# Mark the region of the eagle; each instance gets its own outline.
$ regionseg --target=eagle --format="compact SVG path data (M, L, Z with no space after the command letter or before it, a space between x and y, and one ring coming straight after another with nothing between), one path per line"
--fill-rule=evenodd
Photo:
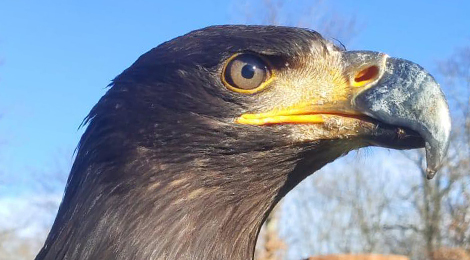
M426 148L427 174L430 179L440 167L448 147L451 124L447 102L438 84L431 75L417 64L374 51L348 51L311 30L290 27L226 25L203 28L166 42L150 50L113 80L111 86L85 119L86 129L79 143L62 202L51 230L36 260L84 259L231 259L240 260L253 259L256 240L262 224L277 202L306 177L350 151L369 146L403 149Z

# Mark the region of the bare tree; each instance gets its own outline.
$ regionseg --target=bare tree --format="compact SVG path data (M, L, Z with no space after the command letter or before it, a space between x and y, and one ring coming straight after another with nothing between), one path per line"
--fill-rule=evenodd
M401 174L388 167L378 160L366 164L361 158L368 156L359 153L342 159L342 163L329 165L324 169L309 178L287 196L284 212L295 219L295 227L290 227L282 232L293 252L289 252L290 259L297 259L313 255L322 255L334 253L379 253L408 255L410 247L396 242L402 242L401 238L406 236L389 227L401 222L400 215L396 213L406 211L406 205L397 203L396 194L402 192L403 188L400 184L402 180L398 181ZM383 156L390 156L384 152L378 152ZM285 220L281 223L288 225Z
M470 251L470 191L469 187L470 181L470 43L468 46L457 50L450 58L440 63L440 74L445 77L445 80L450 97L452 110L454 111L454 123L450 151L446 162L443 167L446 174L443 180L443 192L447 192L442 204L445 213L443 221L444 230L450 231L446 235L443 243L450 246L458 246Z

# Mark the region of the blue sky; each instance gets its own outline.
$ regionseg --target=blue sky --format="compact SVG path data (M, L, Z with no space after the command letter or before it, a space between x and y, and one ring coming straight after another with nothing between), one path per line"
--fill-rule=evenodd
M0 1L0 121L0 171L10 175L21 175L36 170L47 169L58 156L70 156L78 141L82 131L76 129L91 108L106 91L106 87L114 77L129 66L143 53L163 42L195 29L216 24L225 24L243 21L242 14L237 14L237 2L200 0L196 1L96 1ZM417 62L432 72L436 67L436 62L449 56L455 48L470 43L470 1L459 0L453 1L361 1L347 0L341 1L325 1L329 11L348 17L357 17L359 33L349 45L347 49L364 49L380 51ZM292 6L303 6L308 1L289 1Z

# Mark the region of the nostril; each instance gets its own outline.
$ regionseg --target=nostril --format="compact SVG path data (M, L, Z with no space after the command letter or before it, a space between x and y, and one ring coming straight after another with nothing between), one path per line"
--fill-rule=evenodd
M372 81L376 80L379 75L379 70L378 66L374 66L376 65L365 68L355 75L354 80L354 85L357 86L362 86Z

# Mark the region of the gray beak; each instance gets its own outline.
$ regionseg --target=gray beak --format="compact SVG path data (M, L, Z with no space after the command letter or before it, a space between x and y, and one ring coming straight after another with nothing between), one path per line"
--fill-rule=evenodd
M406 60L387 57L386 55L374 52L348 52L349 59L356 57L356 62L382 59L381 73L375 82L355 96L353 103L354 108L371 117L383 123L407 128L416 131L424 139L425 143L427 166L427 178L432 179L442 163L448 149L451 126L451 120L448 105L439 85L431 75L418 65Z

